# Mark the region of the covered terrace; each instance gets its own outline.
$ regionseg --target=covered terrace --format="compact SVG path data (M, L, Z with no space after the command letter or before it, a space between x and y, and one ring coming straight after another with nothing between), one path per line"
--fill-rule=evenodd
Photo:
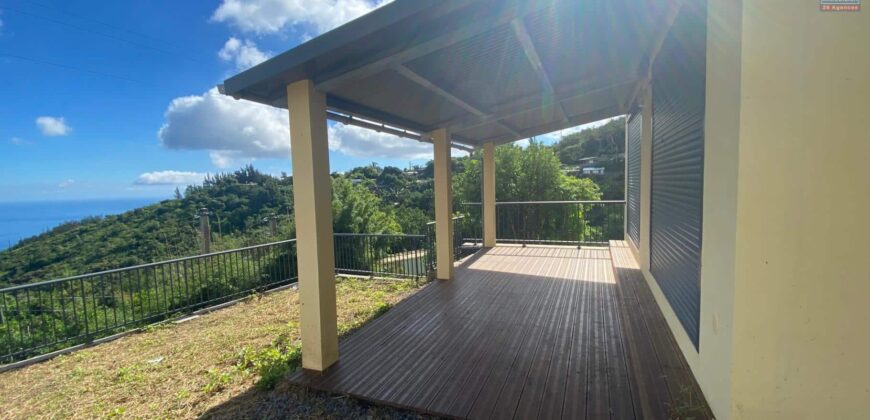
M496 246L494 146L629 113L643 95L653 61L682 5L682 1L594 0L517 1L513 0L399 0L230 78L220 87L223 94L289 110L297 240L310 246L298 249L304 369L294 379L311 386L435 414L463 417L663 418L689 407L707 415L703 399L643 279L632 274L637 264L626 247L587 249ZM336 326L327 119L434 144L437 281L338 346ZM483 251L456 265L453 254L451 148L483 151Z

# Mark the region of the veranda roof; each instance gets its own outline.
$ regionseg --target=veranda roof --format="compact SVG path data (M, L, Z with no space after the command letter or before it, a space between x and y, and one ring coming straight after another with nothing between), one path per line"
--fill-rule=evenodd
M313 39L226 80L221 91L233 97L286 108L286 84L310 78L318 89L326 94L330 118L347 122L362 120L420 134L442 127L449 128L454 142L476 147L486 142L505 143L626 113L653 56L673 18L674 1L628 0L399 0Z

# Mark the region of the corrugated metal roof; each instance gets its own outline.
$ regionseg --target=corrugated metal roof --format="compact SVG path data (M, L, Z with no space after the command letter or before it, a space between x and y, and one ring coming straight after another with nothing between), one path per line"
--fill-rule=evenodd
M225 81L223 91L234 97L286 108L285 85L299 80L312 79L318 89L326 93L330 110L422 133L442 127L449 127L454 141L476 146L488 141L508 142L617 115L623 114L648 66L648 59L667 26L667 17L674 1L626 0L555 0L533 1L511 0L398 0L363 17L313 39Z

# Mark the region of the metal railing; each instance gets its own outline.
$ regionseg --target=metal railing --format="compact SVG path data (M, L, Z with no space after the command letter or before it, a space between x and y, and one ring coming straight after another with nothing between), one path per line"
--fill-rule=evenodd
M5 288L0 290L0 363L16 361L85 343L196 310L229 301L249 293L289 284L297 280L296 239L273 243ZM503 243L578 244L604 244L611 239L621 239L623 234L624 201L559 201L555 202L497 202L497 239ZM334 237L336 272L342 274L413 278L426 278L435 269L434 222L429 222L426 235L359 234L337 233ZM457 206L461 215L454 218L454 255L458 259L477 251L481 245L480 203L464 203Z
M474 253L482 247L482 240L479 235L476 237L472 235L470 237L468 233L473 231L469 228L469 220L463 215L452 217L453 223L453 240L454 260L458 260ZM427 223L427 235L430 245L430 252L433 257L431 261L431 270L435 269L434 265L435 245L435 228L436 222L432 221Z
M0 363L16 361L62 349L160 321L183 313L229 301L252 292L295 282L297 278L296 239L268 244L76 276L0 289Z
M362 234L336 233L334 237L336 272L340 274L363 275L391 277L410 278L417 280L427 277L430 270L432 254L429 250L428 237L424 235L380 234Z
M296 282L298 278L296 239L76 276L0 289L0 364L18 361L89 342L229 301L257 291L262 291ZM336 273L344 274L420 279L426 279L434 266L431 242L426 235L353 234L338 233L334 235Z
M608 241L623 239L625 200L608 200L604 201L544 201L522 202L496 202L496 233L497 241L503 243L567 245L606 245ZM482 235L481 203L462 203L457 205L457 212L466 216L469 222L466 235Z

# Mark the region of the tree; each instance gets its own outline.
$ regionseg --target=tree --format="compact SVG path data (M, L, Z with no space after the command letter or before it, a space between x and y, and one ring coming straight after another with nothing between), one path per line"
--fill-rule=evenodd
M495 148L496 182L496 199L501 202L562 201L597 200L601 199L601 192L597 184L590 179L579 179L565 175L561 169L561 164L553 149L532 139L526 149L512 144ZM584 222L585 205L575 204L524 204L499 205L497 225L497 237L516 239L546 239L574 241L591 233ZM461 165L464 169L454 177L454 186L458 200L457 211L467 217L464 226L473 227L481 226L480 205L463 205L462 203L478 203L481 196L481 155L477 151ZM480 232L464 232L465 235L474 235Z
M601 193L595 182L589 179L578 179L567 176L561 170L561 163L552 148L532 140L526 149L513 144L500 146L495 149L496 181L496 197L498 201L547 201L570 200L597 200L601 198ZM454 188L458 203L467 202L479 202L481 198L481 180L482 169L480 152L476 152L463 164L464 170L454 176Z
M332 183L333 195L332 205L333 213L333 228L335 232L346 233L399 233L401 229L392 210L387 210L381 199L364 186L360 185L355 185L349 180L342 178L335 178Z

